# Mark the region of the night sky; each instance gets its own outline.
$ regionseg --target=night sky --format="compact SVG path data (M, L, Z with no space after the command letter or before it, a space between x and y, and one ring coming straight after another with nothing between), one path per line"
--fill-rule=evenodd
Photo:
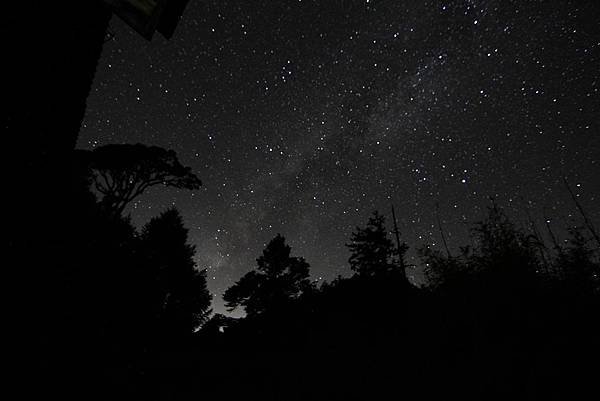
M451 248L469 243L468 224L483 217L491 195L520 224L526 224L528 211L537 222L547 219L558 229L581 221L561 178L566 176L592 220L600 223L600 1L518 1L496 0L446 1L256 0L252 1L192 0L170 42L157 35L149 43L114 16L109 27L115 37L104 45L79 139L79 147L90 148L110 143L142 143L174 149L183 163L192 166L205 185L195 193L155 187L128 210L138 226L174 204L182 212L197 250L198 267L208 269L209 287L216 296L215 311L224 312L219 295L252 267L267 242L278 233L285 235L295 254L307 258L314 278L322 281L349 274L347 243L356 225L364 225L374 208L387 215L394 203L402 236L413 249L425 243L441 246L436 221L436 206ZM409 275L420 282L419 268L413 268ZM412 251L409 261L419 263Z

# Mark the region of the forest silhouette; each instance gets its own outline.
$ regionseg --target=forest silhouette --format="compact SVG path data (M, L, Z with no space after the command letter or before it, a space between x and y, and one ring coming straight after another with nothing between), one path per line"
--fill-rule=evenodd
M180 164L173 152L141 145L109 145L90 151L75 151L72 185L74 227L69 238L70 254L48 278L48 292L43 298L52 303L48 326L54 330L40 332L45 348L41 364L53 372L62 364L66 372L76 365L89 367L79 372L99 399L110 399L116 394L149 399L360 400L399 398L439 399L456 396L465 399L568 399L593 388L596 375L600 281L599 244L585 224L571 230L569 239L548 245L538 232L514 225L499 206L492 202L485 220L472 224L472 245L461 247L456 256L425 245L417 250L427 276L427 284L418 288L407 280L405 255L409 245L393 241L384 216L375 211L364 227L359 227L347 237L351 275L318 285L310 279L309 263L294 252L279 233L269 242L251 270L230 287L223 296L229 310L244 310L242 319L212 313L205 272L194 263L195 247L191 245L179 211L169 208L137 231L116 199L128 200L146 182L195 189L201 181ZM142 159L128 156L125 164L118 155L136 150ZM105 162L100 169L98 154Z
M126 208L148 188L164 186L195 191L202 183L170 150L144 145L107 145L90 151L74 150L87 97L112 12L103 2L42 2L31 9L7 10L6 31L20 34L20 41L9 40L5 129L10 170L5 184L9 191L5 226L9 236L5 268L6 367L19 378L10 384L20 399L50 398L96 400L132 399L169 400L213 399L228 400L381 400L385 399L540 400L583 399L598 392L600 284L600 243L597 231L578 203L582 226L569 229L569 238L559 240L548 225L546 236L535 227L519 228L494 202L482 222L473 222L471 243L453 251L424 246L417 251L427 277L427 285L416 287L407 280L406 244L376 211L364 225L348 235L349 275L318 285L310 279L310 263L292 252L283 235L277 235L258 257L255 267L224 292L227 308L246 311L241 319L213 313L204 270L194 262L195 250L178 209L167 209L136 230ZM23 30L23 15L29 25Z

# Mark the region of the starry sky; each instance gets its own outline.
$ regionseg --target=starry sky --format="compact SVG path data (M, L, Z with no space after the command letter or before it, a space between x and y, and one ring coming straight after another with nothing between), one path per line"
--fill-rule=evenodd
M528 212L535 221L550 220L557 229L582 222L561 179L566 175L582 206L597 225L600 220L600 6L597 1L545 1L473 0L467 1L317 0L191 0L170 42L156 34L150 43L114 16L109 26L113 37L104 44L77 146L89 149L109 143L142 143L174 149L183 163L192 167L205 185L195 192L158 188L149 191L127 210L138 226L172 205L181 210L197 252L197 266L208 269L209 287L215 295L214 311L224 312L220 294L251 268L267 242L279 232L286 237L295 255L307 258L315 281L349 274L347 243L355 226L364 224L374 209L388 215L394 203L402 237L413 249L427 243L439 248L441 240L435 217L439 216L451 249L468 243L469 224L483 217L491 196L519 223L526 224ZM418 283L423 277L417 266L409 274ZM413 250L409 260L418 264Z

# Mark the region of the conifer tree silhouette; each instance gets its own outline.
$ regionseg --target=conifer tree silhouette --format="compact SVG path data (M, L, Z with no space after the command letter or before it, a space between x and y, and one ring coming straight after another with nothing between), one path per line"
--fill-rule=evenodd
M182 218L179 212L174 208L166 211L146 224L141 233L141 245L147 269L151 271L154 279L155 291L155 304L159 327L159 331L168 338L189 336L203 323L207 320L210 313L211 295L207 289L206 276L206 270L198 270L194 261L195 247L188 242L188 230L184 227Z
M396 266L394 259L395 254L397 253L392 241L388 236L388 232L385 227L385 217L376 211L369 219L366 228L357 227L356 232L352 232L350 244L345 245L350 249L351 253L349 260L351 269L361 276L372 276L381 273L393 270ZM402 250L406 251L403 246Z

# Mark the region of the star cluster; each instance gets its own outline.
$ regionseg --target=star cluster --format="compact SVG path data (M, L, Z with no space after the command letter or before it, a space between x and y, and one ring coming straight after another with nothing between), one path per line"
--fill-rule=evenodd
M276 232L286 236L295 254L306 257L316 281L348 273L346 243L354 226L363 224L374 208L387 214L394 203L402 236L412 247L427 243L437 246L440 239L436 221L438 214L451 247L468 243L468 224L482 217L490 195L520 223L529 212L537 219L551 219L564 226L576 224L579 217L561 178L565 175L593 220L600 218L600 135L600 6L586 1L348 1L191 1L172 39L168 42L158 36L148 43L115 17L110 24L114 37L104 45L80 136L79 147L90 148L109 143L145 143L175 149L183 163L191 166L205 184L200 191L153 190L138 200L129 211L139 225L171 205L181 209L197 251L198 267L208 268L211 288L218 295L254 265L254 260ZM223 311L219 298L214 308Z

